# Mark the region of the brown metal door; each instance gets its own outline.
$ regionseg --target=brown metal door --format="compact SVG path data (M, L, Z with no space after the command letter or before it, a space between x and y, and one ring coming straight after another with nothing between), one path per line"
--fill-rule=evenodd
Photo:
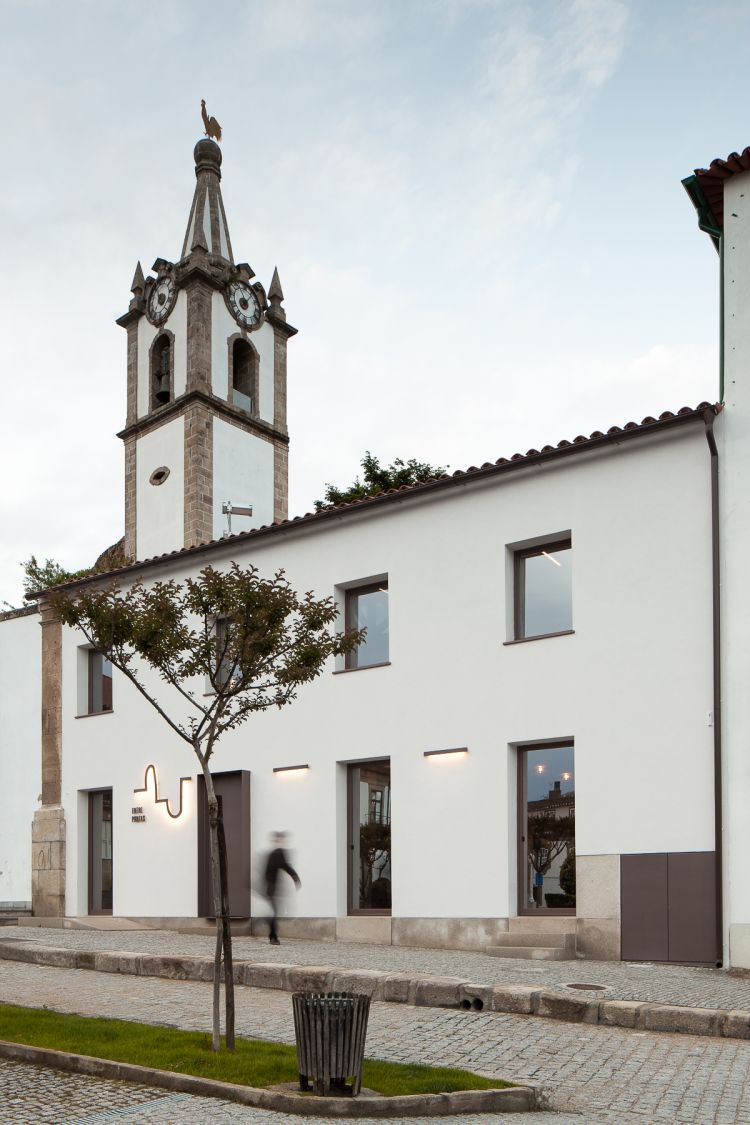
M250 918L251 912L250 792L250 771L231 771L212 774L216 795L222 798L228 865L228 886L230 914L232 918ZM208 810L204 778L199 775L198 780L198 914L202 917L214 917L210 861L210 848Z
M668 892L668 864L666 852L653 854L627 855L621 856L621 955L623 960L665 961L669 959Z
M624 960L661 961L665 962L714 964L721 959L721 951L717 949L715 859L715 852L683 852L679 853L658 853L621 856L621 955Z
M669 961L712 963L721 958L716 948L717 940L715 902L715 852L693 852L689 853L670 853L668 859L669 905Z

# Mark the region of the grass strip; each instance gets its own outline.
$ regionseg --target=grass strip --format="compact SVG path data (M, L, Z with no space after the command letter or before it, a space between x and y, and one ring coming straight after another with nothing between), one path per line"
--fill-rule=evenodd
M298 1080L296 1049L291 1046L263 1040L237 1039L235 1053L211 1051L211 1037L205 1033L119 1020L86 1017L0 1003L0 1039L45 1048L260 1088ZM465 1070L366 1060L363 1069L363 1085L386 1096L503 1088L513 1085L503 1080L481 1077Z

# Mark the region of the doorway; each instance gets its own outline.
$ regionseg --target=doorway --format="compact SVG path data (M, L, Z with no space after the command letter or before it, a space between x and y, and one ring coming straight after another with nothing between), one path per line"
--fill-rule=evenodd
M242 770L216 773L212 774L215 793L222 803L227 855L228 897L230 917L245 919L251 917L250 772ZM210 861L210 831L205 783L203 776L198 774L198 916L214 918L213 891Z
M518 858L519 915L534 916L549 914L575 915L576 899L575 852L575 767L573 741L566 740L561 742L532 745L519 750L518 771L518 817L519 835Z
M368 914L390 915L391 911L391 792L390 759L350 764L348 770L348 909L349 915Z
M88 799L88 909L89 914L111 915L113 908L113 876L112 789L89 792Z

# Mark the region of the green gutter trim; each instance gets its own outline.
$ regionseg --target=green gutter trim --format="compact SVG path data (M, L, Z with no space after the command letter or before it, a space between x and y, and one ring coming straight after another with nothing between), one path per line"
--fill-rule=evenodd
M720 296L719 319L719 361L720 365L719 376L720 385L719 392L719 400L722 405L724 404L724 377L725 355L725 323L724 300L725 281L724 280L724 239L722 234L719 241L720 269Z
M720 251L720 241L722 230L700 185L696 176L692 175L681 181L697 212L699 229L709 234L717 250Z

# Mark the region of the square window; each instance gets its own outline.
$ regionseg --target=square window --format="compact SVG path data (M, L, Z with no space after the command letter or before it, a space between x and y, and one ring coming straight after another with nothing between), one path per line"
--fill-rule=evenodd
M514 552L514 638L518 640L572 631L572 551L570 538L541 544Z
M94 650L88 650L87 655L88 677L88 697L87 714L97 714L112 710L112 663L100 653Z
M360 668L387 663L389 658L388 584L387 578L370 585L355 587L346 591L345 623L347 629L359 629L366 628L367 632L363 641L356 649L347 654L345 668L350 669Z

